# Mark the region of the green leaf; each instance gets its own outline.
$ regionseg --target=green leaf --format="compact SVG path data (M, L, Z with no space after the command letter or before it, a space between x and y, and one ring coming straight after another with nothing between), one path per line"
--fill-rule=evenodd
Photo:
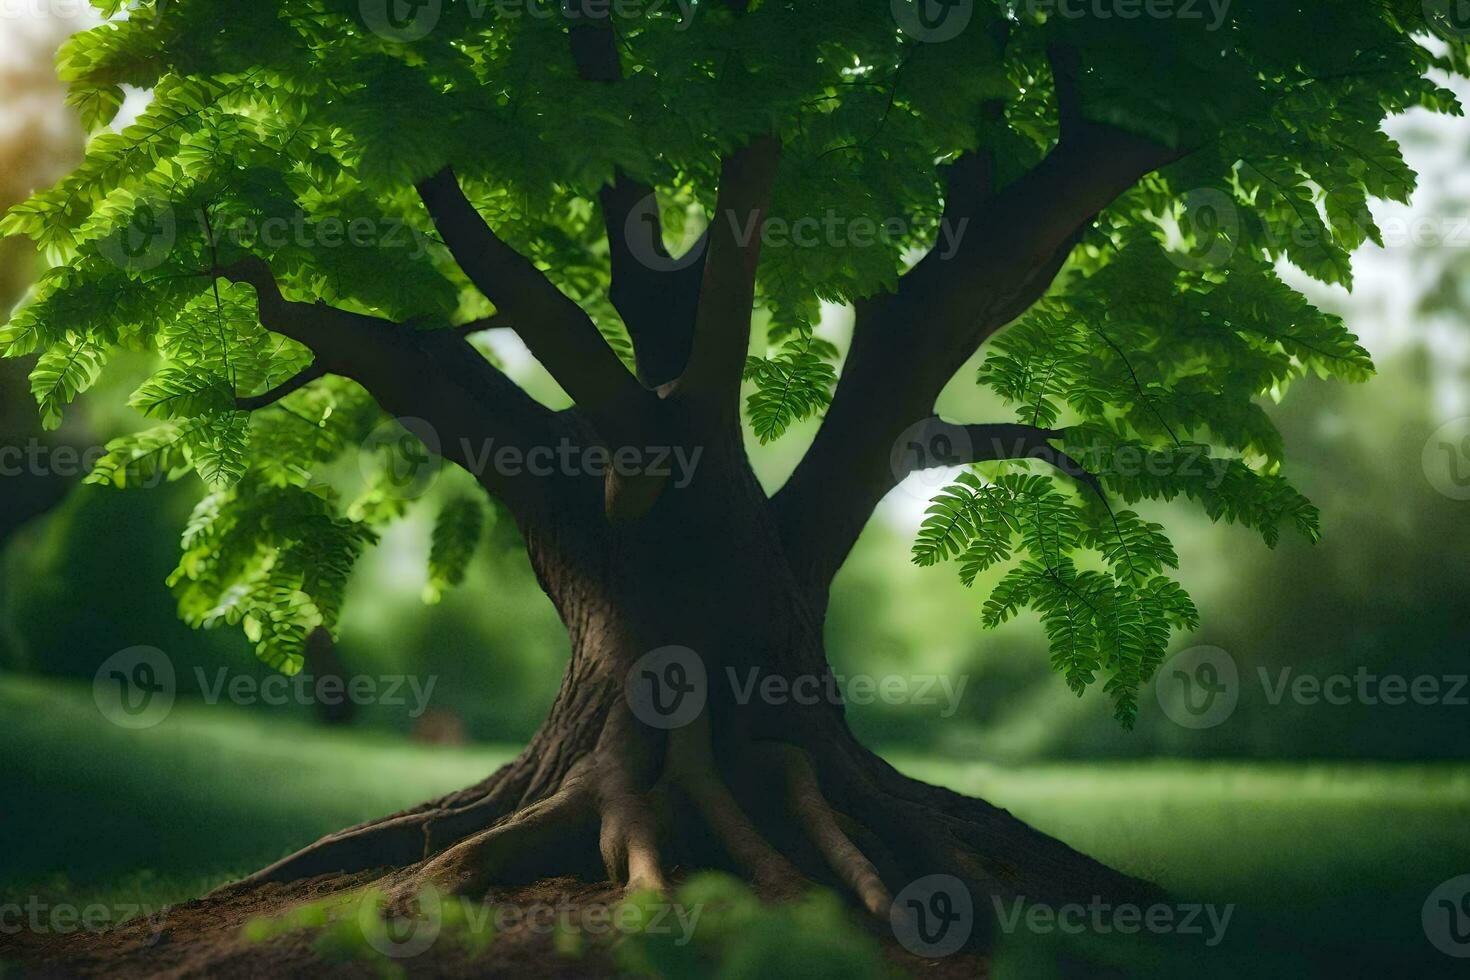
M140 386L129 399L129 405L149 417L164 418L190 418L201 415L223 412L234 406L234 392L226 379L200 373L196 370L173 365L166 367Z
M430 577L424 591L424 598L427 603L434 604L440 601L445 591L462 583L485 529L485 508L479 500L471 498L458 498L443 506L433 532L429 563Z
M110 486L120 489L155 486L165 480L171 480L190 470L185 447L187 426L171 423L117 438L107 443L105 455L96 463L83 482Z
M100 85L80 83L72 86L67 94L66 102L78 110L84 128L90 132L106 126L112 122L122 105L125 97L123 90L117 85Z
M745 380L754 384L756 390L747 398L747 409L753 430L762 445L778 438L794 423L816 415L830 402L832 389L836 382L835 369L822 356L831 349L809 338L789 341L776 356L767 358L749 357L744 372Z
M48 350L38 361L30 376L31 389L40 409L43 426L48 429L59 428L63 407L73 401L77 395L87 390L99 377L106 358L106 347L102 342L86 337L72 336Z
M205 417L187 430L186 443L191 461L206 486L213 490L228 489L242 478L248 467L247 453L250 425L250 414L243 412L230 412Z

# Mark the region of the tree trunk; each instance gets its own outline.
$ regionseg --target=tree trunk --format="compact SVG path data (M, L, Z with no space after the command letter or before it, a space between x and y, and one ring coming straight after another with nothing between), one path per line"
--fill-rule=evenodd
M479 784L403 813L333 835L246 880L245 885L386 866L412 869L401 879L414 888L428 881L461 894L558 873L603 876L634 887L666 888L672 869L723 868L745 874L764 895L787 897L814 880L852 893L874 914L887 915L893 894L926 875L947 874L962 881L978 910L994 895L1050 902L1145 896L1152 887L1098 864L986 803L906 778L855 741L836 698L800 704L761 695L765 678L831 692L817 599L802 593L785 559L767 500L736 441L706 452L688 488L666 491L645 517L616 526L587 511L602 489L557 502L557 527L523 526L537 576L568 627L572 653L561 689L543 725L520 756Z

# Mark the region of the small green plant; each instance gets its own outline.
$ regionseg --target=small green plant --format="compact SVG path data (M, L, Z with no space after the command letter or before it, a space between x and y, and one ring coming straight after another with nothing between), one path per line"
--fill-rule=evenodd
M632 974L678 980L767 980L786 977L819 980L888 980L897 974L884 960L878 942L854 923L853 914L835 894L820 889L788 903L766 904L739 880L725 874L699 874L677 890L673 902L699 914L688 942L675 931L635 931L617 946L618 966ZM642 908L644 923L660 921L669 900L650 892L631 896L627 902Z

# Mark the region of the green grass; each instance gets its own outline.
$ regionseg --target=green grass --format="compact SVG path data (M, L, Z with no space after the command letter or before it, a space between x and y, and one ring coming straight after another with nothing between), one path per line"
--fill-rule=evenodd
M1101 860L1182 893L1289 905L1322 897L1323 883L1350 865L1353 888L1373 892L1437 883L1453 873L1470 872L1470 765L1372 765L1164 760L1145 763L1060 765L1018 770L892 755L889 760L911 775L996 802L1025 820Z
M71 902L105 901L120 888L128 897L157 904L195 897L202 890L270 862L330 831L396 810L477 781L514 756L516 746L461 748L418 745L393 736L327 730L245 709L179 702L159 726L129 731L106 722L93 703L90 685L0 675L0 717L5 717L5 737L0 740L0 785L11 803L3 808L5 838L26 846L9 847L0 871L0 888L13 892L19 883L47 894L60 885Z
M1198 943L1174 942L1160 975L1219 976L1450 976L1465 963L1444 956L1427 943L1420 918L1423 905L1433 887L1470 869L1470 766L1159 760L1146 763L1057 765L1016 770L893 754L889 759L911 774L1002 805L1030 823L1113 866L1155 881L1180 898L1237 907L1224 943L1203 958ZM1046 941L1018 943L1010 976L1048 976L1038 965L1056 958ZM1109 951L1091 951L1101 960L1140 955L1140 944L1114 938ZM1124 976L1143 971L1130 960Z
M1044 978L1080 956L1091 975L1108 975L1109 963L1130 976L1147 968L1172 976L1187 963L1189 975L1304 976L1324 962L1349 963L1355 973L1428 976L1457 965L1428 947L1420 925L1420 908L1433 886L1470 868L1470 766L1159 762L1006 768L894 753L895 764L919 777L980 795L1108 863L1154 880L1186 899L1240 905L1224 943L1206 952L1182 938L1163 947L1131 941L1004 939L997 975ZM90 686L0 675L0 763L1 897L38 895L51 902L138 902L151 907L195 896L213 885L263 865L328 832L476 781L515 754L514 746L441 748L373 734L332 732L258 712L181 702L157 728L131 732L106 723L92 703Z

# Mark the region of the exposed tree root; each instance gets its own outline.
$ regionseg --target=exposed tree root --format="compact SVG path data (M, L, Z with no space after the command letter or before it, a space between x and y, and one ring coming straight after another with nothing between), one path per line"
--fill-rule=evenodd
M669 740L668 777L689 800L727 854L751 879L758 888L775 896L785 897L800 891L801 874L757 829L720 775L713 756L707 718L703 716L693 724L672 734Z
M483 830L464 839L423 862L410 881L414 891L422 884L431 884L450 894L461 895L482 894L498 880L503 880L521 865L548 866L552 855L578 837L597 817L579 772L568 779L566 785L554 795L525 808Z
M811 838L826 859L831 869L872 914L882 917L888 914L893 899L873 863L865 856L839 824L838 817L823 794L810 755L795 746L781 745L777 750L783 763L787 778L786 791L793 814L799 825Z
M620 706L607 712L594 748L569 763L551 791L531 802L514 801L513 778L506 770L476 788L330 836L221 892L315 876L386 869L391 909L403 908L428 886L449 894L482 895L493 889L569 873L596 879L599 867L608 880L631 891L669 891L683 870L711 867L738 870L768 899L790 899L816 882L843 890L872 915L886 919L897 893L913 880L939 872L963 882L983 916L992 895L1046 901L1096 896L1134 899L1157 894L1151 886L1106 868L985 803L906 778L863 749L846 732L824 739L785 740L740 738L717 753L706 719L664 734L642 727ZM981 921L974 941L983 944L987 928Z

